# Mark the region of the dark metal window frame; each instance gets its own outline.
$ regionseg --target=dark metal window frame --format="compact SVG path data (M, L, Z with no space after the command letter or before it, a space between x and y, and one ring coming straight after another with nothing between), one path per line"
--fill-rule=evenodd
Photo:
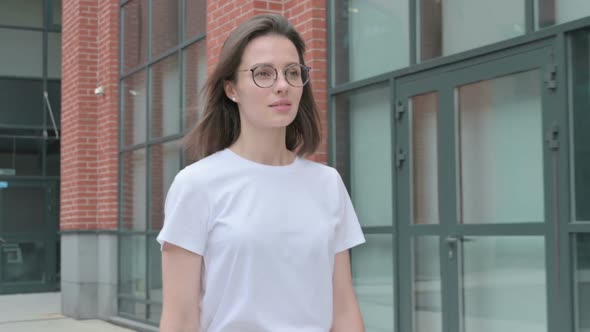
M329 164L333 165L337 162L335 144L348 144L335 141L335 100L337 96L383 84L389 84L394 93L398 81L410 78L423 78L431 76L454 67L463 67L495 56L500 53L547 40L552 40L555 47L555 63L558 69L556 79L560 87L558 94L555 98L555 105L567 111L560 114L562 123L569 123L572 111L568 94L571 82L571 67L569 55L568 33L590 27L590 16L574 20L569 22L537 29L535 25L537 21L535 7L536 0L525 0L525 16L526 29L524 35L466 51L433 59L420 63L416 61L418 52L417 37L417 5L415 1L410 0L410 55L411 63L408 67L383 73L369 78L345 83L334 86L333 68L328 65L328 120L330 136L328 142ZM590 221L576 222L571 219L571 201L574 196L573 187L570 183L570 167L560 167L558 176L560 180L557 187L560 210L558 215L560 228L554 239L558 244L559 277L557 281L560 290L549 290L561 293L563 310L556 314L554 321L561 325L564 331L573 332L573 290L572 251L573 238L577 233L590 233ZM328 60L332 61L334 54L334 0L328 2ZM394 238L394 251L399 241L398 225L395 219L392 227L363 227L364 234L391 234ZM571 165L573 156L568 149L573 144L572 137L567 136L566 147L561 148L558 158L559 165ZM395 331L399 331L400 302L394 299ZM394 272L398 270L400 253L394 252ZM392 194L392 206L397 215L397 198L394 190ZM392 156L397 144L396 134L394 131L391 144ZM399 280L395 280L395 294L399 294ZM391 104L392 119L395 119L395 103ZM393 188L395 188L397 173L394 168L393 177ZM564 128L562 135L569 135L569 128ZM548 265L547 269L556 268ZM397 97L392 93L392 99Z
M145 141L127 146L123 146L123 119L119 124L119 152L118 243L119 252L118 259L119 272L121 265L121 239L126 236L133 235L142 235L146 237L145 258L146 256L145 275L146 299L135 297L128 294L121 293L119 288L117 295L118 301L128 301L145 304L146 308L144 317L133 316L119 311L120 316L151 325L157 324L157 320L150 316L150 306L162 306L161 302L157 300L152 300L149 287L151 283L150 268L150 248L149 241L157 236L159 230L151 229L151 212L150 208L152 180L151 150L153 146L159 145L181 139L188 131L184 122L184 116L186 111L185 98L186 94L185 87L185 53L191 46L205 42L206 32L189 39L185 39L185 22L186 0L177 0L179 4L179 20L178 24L179 44L160 54L152 57L152 0L145 0L147 11L146 61L124 72L124 49L120 48L119 61L120 96L124 96L123 83L126 78L142 71L146 71L146 80L145 84L146 90L145 98L147 119ZM178 93L181 109L179 117L181 132L161 137L152 138L151 132L152 124L151 114L152 110L151 96L152 92L152 66L175 54L178 56L178 66L180 89ZM122 172L123 168L123 155L143 149L145 151L146 171L146 211L145 230L123 229L122 224L122 186L124 181ZM120 0L119 23L122 28L124 21L123 8L135 0ZM119 100L119 115L122 120L125 112L122 97ZM119 33L119 43L123 46L123 27ZM181 165L185 162L184 155L181 150L179 157Z

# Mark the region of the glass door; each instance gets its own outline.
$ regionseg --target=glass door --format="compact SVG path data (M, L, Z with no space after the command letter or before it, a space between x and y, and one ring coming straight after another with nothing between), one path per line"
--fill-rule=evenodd
M554 272L555 238L553 230L555 205L554 186L557 162L554 152L558 145L559 124L552 112L556 87L551 46L538 45L527 50L466 64L427 75L402 79L397 86L398 106L397 110L398 142L396 154L399 180L398 197L400 283L400 330L415 332L489 332L504 331L537 332L548 331Z
M13 293L49 291L58 289L58 269L59 249L57 232L58 228L58 213L57 209L58 199L57 181L47 180L32 180L0 179L0 294Z

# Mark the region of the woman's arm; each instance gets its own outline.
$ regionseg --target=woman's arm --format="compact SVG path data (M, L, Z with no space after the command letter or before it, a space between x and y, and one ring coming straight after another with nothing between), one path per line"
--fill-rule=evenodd
M160 322L160 332L196 332L200 330L200 310L201 278L202 256L179 247L165 242L162 249L162 270L163 292L163 303L162 314Z
M364 332L365 330L359 306L356 297L352 282L349 251L347 250L336 254L334 266L333 285L333 298L334 306L333 323L331 332Z

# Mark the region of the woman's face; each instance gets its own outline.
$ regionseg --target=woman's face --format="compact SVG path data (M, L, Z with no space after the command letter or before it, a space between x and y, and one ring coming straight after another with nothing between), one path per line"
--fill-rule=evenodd
M290 65L299 63L299 58L296 47L288 38L278 35L265 35L253 39L245 48L236 76L235 82L227 82L225 91L228 97L235 100L239 109L242 129L246 126L256 129L268 129L286 127L295 119L298 110L303 88L290 85L285 78L285 68ZM265 88L257 86L253 80L253 72L248 70L261 65L269 65L277 69L278 74L277 79L272 86ZM263 78L265 73L256 75Z

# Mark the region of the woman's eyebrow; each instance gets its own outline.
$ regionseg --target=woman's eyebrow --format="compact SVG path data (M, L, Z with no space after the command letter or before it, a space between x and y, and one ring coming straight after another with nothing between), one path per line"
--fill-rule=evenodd
M275 67L275 65L271 63L263 62L265 63L256 63L250 66L251 68L259 66L270 66ZM294 64L299 64L299 62L289 62L284 65L284 67L287 67Z

